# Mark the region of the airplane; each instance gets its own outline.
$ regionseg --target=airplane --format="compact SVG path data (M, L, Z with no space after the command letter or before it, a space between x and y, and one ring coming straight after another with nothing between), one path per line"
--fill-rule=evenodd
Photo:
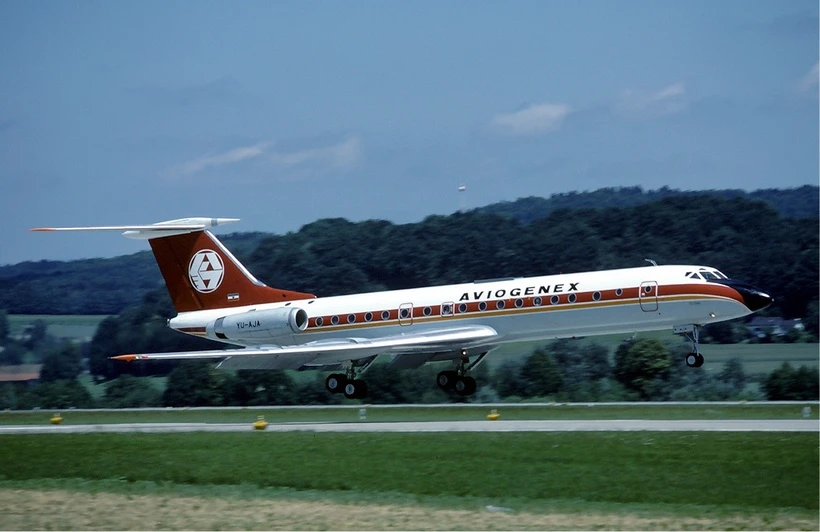
M328 297L270 287L257 280L209 230L239 220L230 218L185 218L148 225L40 228L31 231L121 230L126 237L149 241L177 314L167 325L180 332L240 347L224 350L117 355L110 358L118 361L218 359L217 368L230 370L251 369L332 370L325 382L326 389L352 400L367 397L367 386L362 376L378 355L392 356L391 366L398 369L417 368L429 362L452 361L454 367L437 373L437 386L465 397L474 394L478 384L470 374L494 348L506 343L671 329L692 341L692 351L684 358L688 367L702 367L705 358L699 351L699 329L702 325L743 317L771 305L773 297L745 281L731 279L713 267L693 265L652 265L632 268L541 276L479 280L470 283Z

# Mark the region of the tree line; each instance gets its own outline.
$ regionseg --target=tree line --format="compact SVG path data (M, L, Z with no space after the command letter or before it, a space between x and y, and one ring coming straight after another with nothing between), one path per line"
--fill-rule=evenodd
M763 201L783 216L798 218L814 218L820 211L820 189L816 186L805 185L801 187L789 189L763 189L750 192L734 189L699 191L683 191L667 187L645 191L640 186L602 188L595 191L556 193L547 198L531 196L512 201L505 201L478 208L480 212L502 215L526 223L545 217L553 211L562 209L603 208L617 207L621 208L630 207L671 197L696 197L705 195L727 199L738 198Z
M475 397L467 398L442 391L433 384L436 373L448 365L445 361L415 370L395 370L383 363L376 363L365 373L369 384L369 403L412 403L556 401L662 401L766 399L775 400L816 400L818 396L818 368L803 366L795 368L785 363L767 375L750 375L744 371L741 359L731 359L716 376L701 368L686 368L683 359L690 346L684 342L640 338L624 340L612 354L603 344L569 339L550 342L525 357L505 360L492 370L484 363L473 373L480 385ZM109 352L94 356L102 340L119 336L117 321L112 317L101 325L91 343L75 343L53 339L42 320L35 321L24 339L10 339L5 312L0 312L0 346L7 347L21 342L29 360L42 362L39 381L35 386L8 383L0 385L0 409L63 408L91 408L284 405L341 403L342 398L324 391L324 373L303 374L283 371L218 371L211 361L119 364L108 360ZM159 325L158 313L169 312L160 299L147 297L145 303L120 315L130 321L123 337L162 349L164 334L170 332L175 341L204 341L176 334ZM105 391L96 400L78 378L88 370ZM150 377L168 375L166 380Z
M805 366L794 368L787 362L767 375L748 375L739 358L731 359L716 376L701 368L688 368L682 363L685 346L679 343L666 343L650 338L624 340L612 356L603 345L569 340L554 341L536 350L524 359L503 361L493 372L484 364L475 373L480 386L475 396L467 398L440 390L433 384L435 375L445 363L429 365L416 370L393 370L386 364L373 364L366 375L369 385L368 403L385 404L472 402L570 401L578 402L637 401L818 400L818 369ZM324 374L316 373L305 378L287 371L221 371L205 360L177 363L164 384L155 378L124 374L106 383L102 397L94 399L78 378L81 372L80 347L70 344L64 344L47 356L37 386L0 384L0 409L23 409L112 408L339 404L343 399L324 390ZM133 365L138 375L150 364ZM758 388L747 385L758 382Z

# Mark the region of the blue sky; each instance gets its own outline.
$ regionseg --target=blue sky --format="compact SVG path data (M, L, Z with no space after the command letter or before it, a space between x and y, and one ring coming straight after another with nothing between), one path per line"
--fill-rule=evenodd
M146 249L146 245L111 234L31 234L25 230L35 226L146 223L188 216L242 217L232 230L286 232L324 216L414 222L426 216L526 196L613 186L671 187L684 189L789 187L818 183L818 7L817 1L514 1L217 2L213 1L65 2L0 1L0 208L4 214L0 264L31 260L109 256Z

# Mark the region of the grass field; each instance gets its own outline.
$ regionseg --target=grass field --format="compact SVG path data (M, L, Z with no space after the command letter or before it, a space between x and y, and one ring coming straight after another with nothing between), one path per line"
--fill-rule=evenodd
M814 401L804 404L748 404L742 403L722 405L711 404L695 405L654 404L650 405L632 404L627 406L600 404L594 406L576 405L554 405L548 406L511 404L495 407L503 420L597 419L801 419L804 406L810 405L812 419L820 419L820 409ZM140 423L186 422L193 423L252 423L262 414L269 423L315 422L359 422L359 406L349 407L235 409L167 409L124 411L62 411L63 424ZM409 406L393 407L370 405L366 407L366 422L485 420L491 409L488 405L477 404L430 408ZM0 411L0 425L48 424L53 411Z
M37 320L43 320L47 325L47 333L57 338L64 338L80 340L90 339L95 332L99 323L105 319L107 315L8 315L9 333L14 336L21 334L25 328Z
M0 440L4 460L0 460L0 528L164 528L482 529L617 528L636 529L818 529L818 458L816 433L582 433L358 434L252 433L3 435ZM509 508L512 512L487 513L486 505Z

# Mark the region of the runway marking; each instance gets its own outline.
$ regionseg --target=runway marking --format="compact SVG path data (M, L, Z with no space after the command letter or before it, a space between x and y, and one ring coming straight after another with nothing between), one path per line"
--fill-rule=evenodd
M267 426L267 432L397 432L401 433L460 432L589 432L612 431L717 432L820 432L820 422L815 419L799 419L795 420L526 420L409 422L319 423L272 423ZM0 434L96 433L120 433L137 432L160 433L213 432L234 432L253 431L252 422L246 423L151 423L0 426Z

